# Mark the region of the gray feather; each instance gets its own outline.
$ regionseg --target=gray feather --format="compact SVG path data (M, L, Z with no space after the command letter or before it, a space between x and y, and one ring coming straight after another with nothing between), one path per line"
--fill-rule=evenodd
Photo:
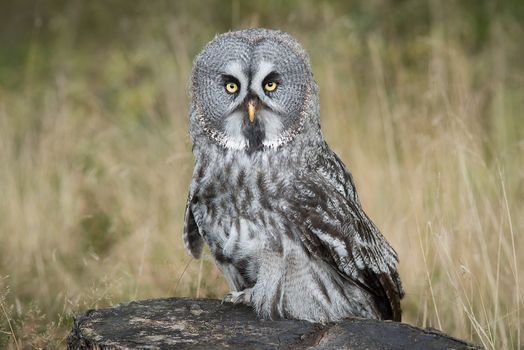
M351 316L401 320L400 300L404 295L397 270L398 256L362 209L351 174L325 142L320 129L318 91L305 50L290 36L281 32L259 29L252 29L218 35L195 59L192 78L192 97L190 111L190 133L196 160L185 217L184 240L187 248L193 256L198 257L205 241L235 294L234 300L248 300L260 316L266 318L293 318L314 321L332 321ZM254 98L261 104L253 121L249 121L246 107L247 101ZM239 91L231 95L224 89L224 79L234 79ZM264 81L278 77L276 91L264 91ZM247 297L238 298L244 291Z

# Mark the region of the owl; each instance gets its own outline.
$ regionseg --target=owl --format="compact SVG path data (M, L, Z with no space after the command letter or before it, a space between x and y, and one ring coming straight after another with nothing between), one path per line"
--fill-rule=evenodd
M193 145L195 164L186 207L183 237L186 248L193 257L199 258L205 242L232 290L223 300L229 302L250 304L261 318L270 319L286 318L322 322L335 321L348 317L401 320L400 301L404 294L397 269L398 256L363 210L351 174L339 158L328 146L322 135L319 117L319 95L306 52L294 38L283 32L264 29L249 29L217 35L194 60L190 89L189 132Z

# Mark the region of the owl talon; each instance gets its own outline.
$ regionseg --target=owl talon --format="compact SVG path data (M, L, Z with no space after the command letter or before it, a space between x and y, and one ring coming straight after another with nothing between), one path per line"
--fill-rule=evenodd
M248 288L241 291L232 291L225 295L225 296L222 301L222 303L244 304L249 305L251 301L251 288Z

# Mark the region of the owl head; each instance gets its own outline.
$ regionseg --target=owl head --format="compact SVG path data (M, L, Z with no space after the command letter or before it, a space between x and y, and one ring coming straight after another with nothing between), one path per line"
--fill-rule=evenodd
M317 88L312 74L308 56L300 44L288 34L278 31L263 29L249 29L217 35L194 60L191 84L190 133L194 144L208 140L224 148L245 151L250 153L269 148L275 149L295 142L299 139L311 139L311 135L320 137Z

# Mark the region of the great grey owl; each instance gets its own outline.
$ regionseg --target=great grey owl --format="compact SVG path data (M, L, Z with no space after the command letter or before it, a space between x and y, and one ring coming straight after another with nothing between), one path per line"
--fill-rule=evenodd
M196 160L185 213L184 242L191 255L199 259L205 241L232 290L224 300L251 304L260 317L301 319L315 322L334 321L350 316L401 321L400 300L404 294L397 270L398 256L363 210L350 173L324 140L320 129L318 88L314 80L306 52L296 40L286 33L264 29L249 29L217 35L195 59L192 74L189 130Z

